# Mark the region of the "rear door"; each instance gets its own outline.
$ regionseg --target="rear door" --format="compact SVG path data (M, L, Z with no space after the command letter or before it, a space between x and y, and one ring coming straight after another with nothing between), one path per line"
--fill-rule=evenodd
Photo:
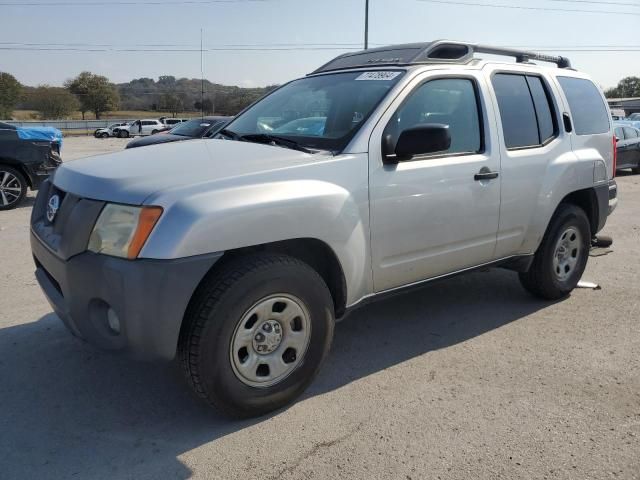
M555 100L555 91L550 78L542 72L532 72L524 68L514 67L506 71L503 66L488 65L486 69L487 76L493 87L497 123L500 127L501 179L502 184L500 218L495 257L502 258L514 255L531 253L537 246L538 237L529 234L540 214L541 193L545 190L544 182L553 161L571 153L571 143L562 139L566 136L559 128L560 121L559 110Z

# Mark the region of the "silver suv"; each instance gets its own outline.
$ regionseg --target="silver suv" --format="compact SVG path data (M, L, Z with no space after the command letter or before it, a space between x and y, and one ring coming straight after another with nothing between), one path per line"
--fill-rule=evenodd
M480 267L497 266L516 270L525 289L543 299L559 299L573 291L585 268L591 243L616 205L615 144L610 114L602 93L587 76L572 69L566 58L445 41L378 48L340 56L303 78L285 84L242 112L215 138L125 151L63 164L41 189L33 210L31 236L37 278L53 308L72 333L100 347L165 359L179 355L192 388L207 401L233 417L258 415L283 406L305 391L330 350L335 322L356 307L396 291ZM476 52L514 56L517 63L486 62L475 58ZM552 69L538 66L531 61L556 63Z

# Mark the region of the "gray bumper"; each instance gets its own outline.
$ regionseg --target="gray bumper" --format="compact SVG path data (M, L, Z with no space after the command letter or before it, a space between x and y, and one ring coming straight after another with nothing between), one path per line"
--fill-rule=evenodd
M616 208L618 204L617 193L617 184L614 180L610 180L608 188L608 215L610 215Z
M87 252L81 253L66 260L59 259L32 231L31 245L36 267L36 277L53 309L72 333L101 348L113 350L125 350L142 357L171 359L175 356L178 338L184 313L196 288L206 273L222 255L222 253L172 260L139 259L134 261ZM109 326L108 315L109 308L118 316L121 331L117 334Z

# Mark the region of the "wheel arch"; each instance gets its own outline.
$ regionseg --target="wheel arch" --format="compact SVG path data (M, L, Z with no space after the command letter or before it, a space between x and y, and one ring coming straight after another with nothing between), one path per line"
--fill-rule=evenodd
M26 181L29 188L32 189L34 184L32 179L30 173L23 163L20 162L13 159L8 158L0 158L0 166L4 165L8 166L17 170L22 174Z
M568 194L562 199L554 211L554 215L563 204L570 204L578 207L582 209L588 217L592 235L594 235L599 230L600 220L600 212L598 196L594 187L587 188L575 191Z
M264 253L280 253L296 258L306 263L320 275L327 285L332 296L336 318L340 318L346 309L347 297L347 286L344 272L337 255L329 245L323 241L315 238L298 238L261 244L225 251L223 256L210 270L205 277L205 279L219 270L225 263L247 254Z

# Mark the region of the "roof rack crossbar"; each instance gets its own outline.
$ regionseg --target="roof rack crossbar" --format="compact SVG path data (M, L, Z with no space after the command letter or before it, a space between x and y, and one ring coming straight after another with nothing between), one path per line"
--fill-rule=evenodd
M455 64L471 63L475 53L481 53L514 57L517 63L526 63L533 60L555 63L559 68L572 68L569 58L503 47L498 47L474 44L464 42L444 40L437 40L432 42L397 45L393 45L343 54L333 59L310 74L345 69L372 66L393 66L444 63Z
M561 56L555 56L515 49L482 45L470 45L474 52L479 53L508 56L515 57L517 63L526 63L531 60L544 61L544 62L555 63L560 68L571 68L571 64L568 58Z

